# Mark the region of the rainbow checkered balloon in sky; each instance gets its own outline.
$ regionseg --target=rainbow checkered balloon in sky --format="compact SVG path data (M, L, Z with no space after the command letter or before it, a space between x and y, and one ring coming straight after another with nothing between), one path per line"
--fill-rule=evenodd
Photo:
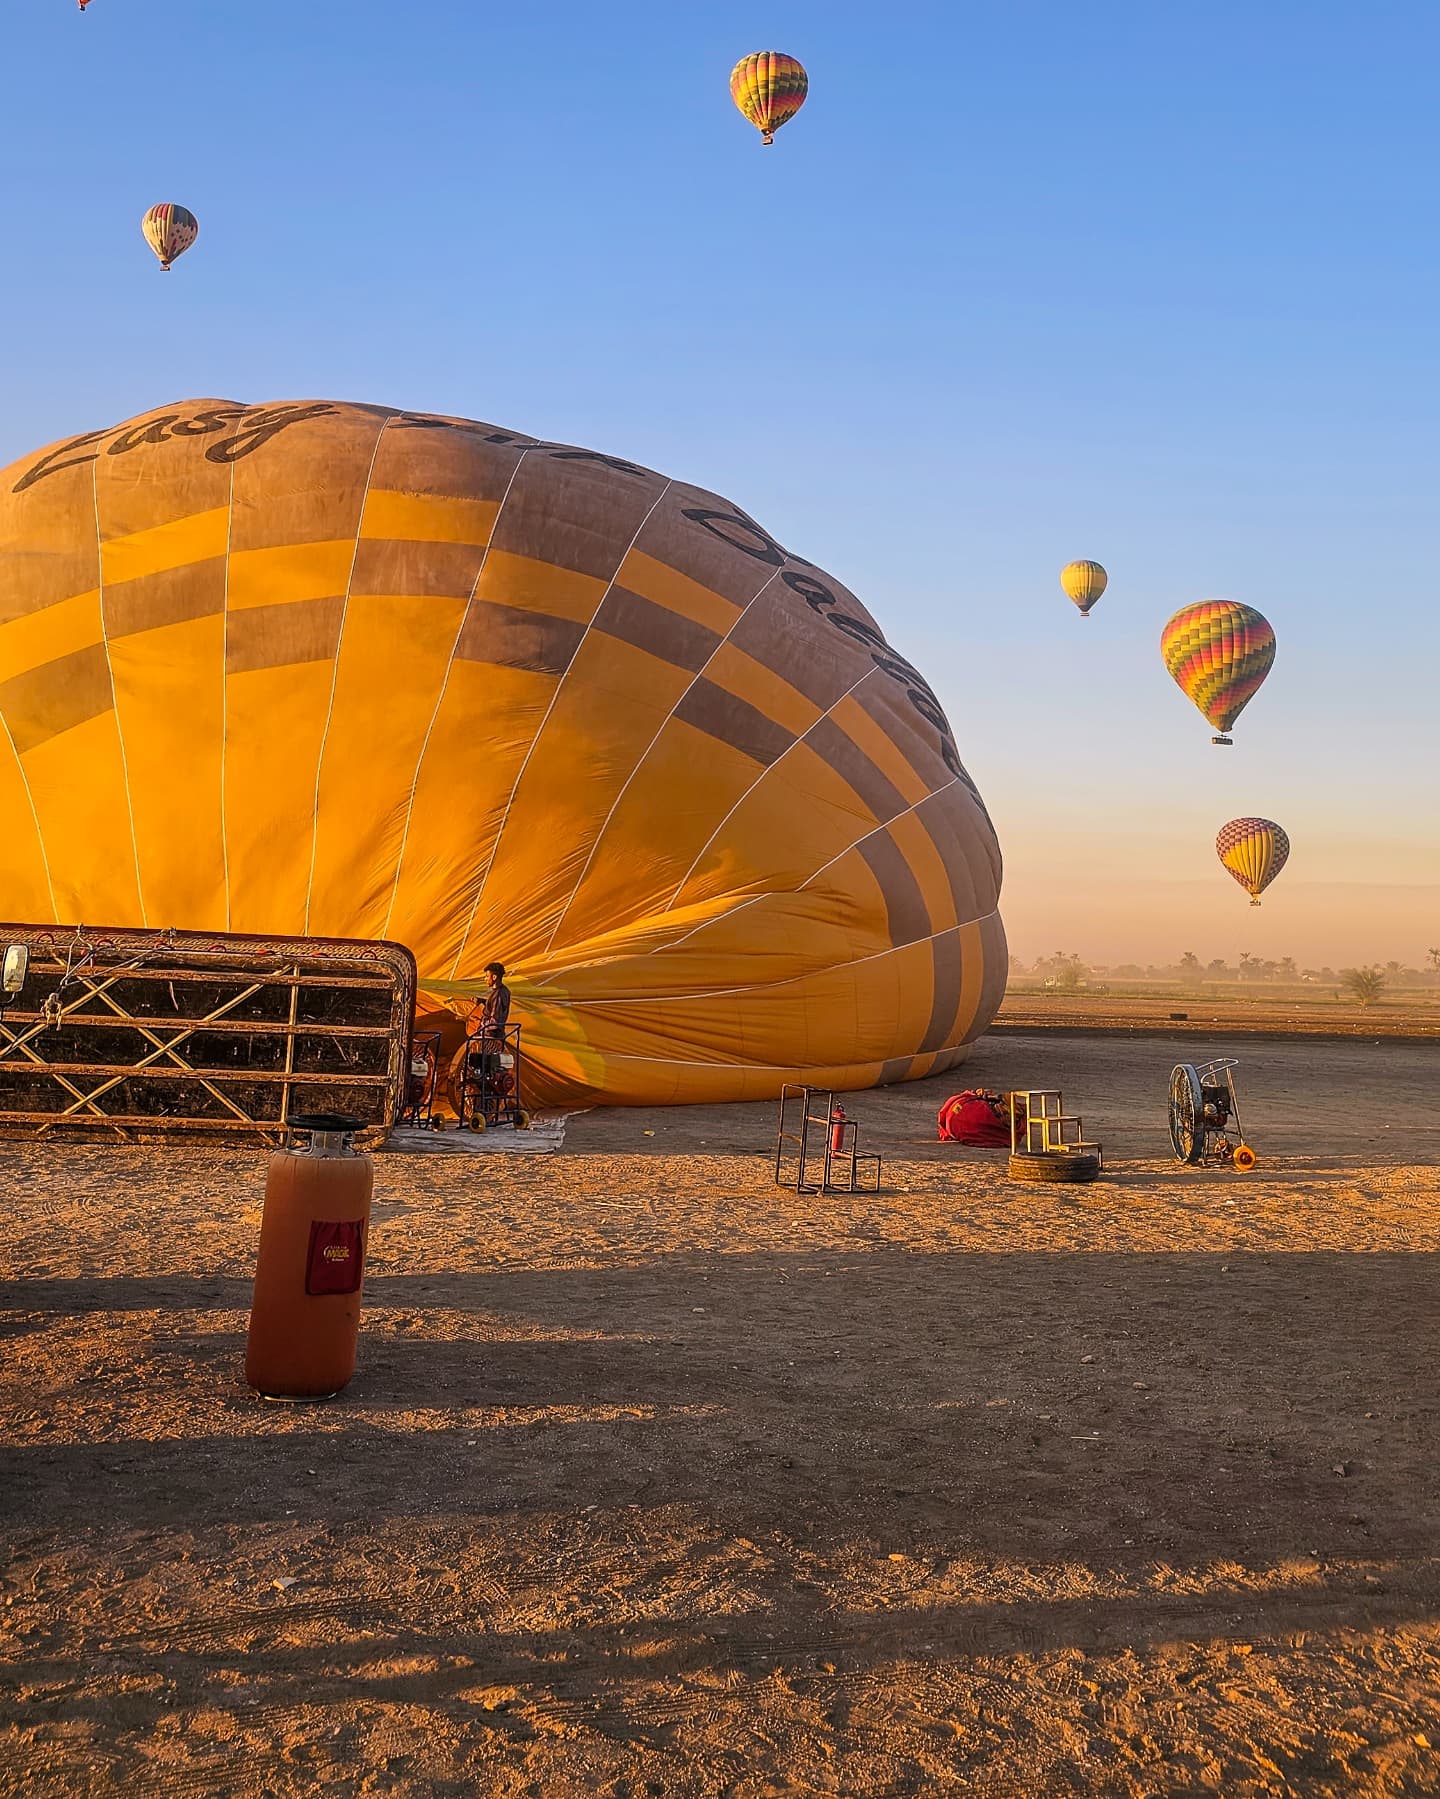
M1230 743L1227 733L1269 673L1275 657L1276 639L1270 623L1253 607L1234 601L1212 598L1182 608L1173 615L1162 631L1161 650L1168 672L1219 734L1212 742Z

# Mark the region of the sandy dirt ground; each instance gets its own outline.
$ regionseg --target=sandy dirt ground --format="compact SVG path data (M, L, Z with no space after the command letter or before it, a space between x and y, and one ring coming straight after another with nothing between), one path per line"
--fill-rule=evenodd
M520 1157L381 1156L361 1368L350 1390L326 1407L266 1407L245 1390L241 1362L264 1167L259 1153L0 1145L0 1531L0 1793L155 1798L312 1794L571 1796L1032 1795L1403 1795L1440 1792L1440 1281L1440 1107L1433 1045L1247 1043L1240 1089L1257 1172L1179 1170L1168 1156L1162 1106L1171 1061L1220 1044L1010 1034L985 1041L964 1076L855 1098L852 1109L887 1162L880 1195L816 1200L770 1184L771 1107L597 1113L572 1121L563 1153ZM1105 1181L1087 1189L1010 1186L1001 1153L936 1145L934 1110L949 1089L976 1083L1061 1086L1111 1158Z

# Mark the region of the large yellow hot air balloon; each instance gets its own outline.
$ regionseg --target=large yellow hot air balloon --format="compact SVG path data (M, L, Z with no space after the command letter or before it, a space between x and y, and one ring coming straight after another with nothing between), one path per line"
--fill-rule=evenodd
M1275 656L1275 635L1268 621L1253 607L1229 600L1207 600L1179 609L1165 625L1161 640L1162 655L1169 673L1218 733L1211 742L1228 746L1232 741L1227 732L1268 675Z
M1252 906L1260 906L1260 895L1284 868L1290 852L1290 842L1284 829L1272 821L1257 817L1244 817L1232 820L1222 826L1216 840L1216 852L1223 866L1251 897Z
M795 116L804 104L808 91L808 75L797 59L777 51L763 51L745 56L735 65L730 78L731 95L737 108L761 133L763 145L773 144L773 133Z
M1108 583L1108 574L1100 563L1090 560L1077 560L1066 565L1059 576L1062 589L1078 608L1082 617L1088 617L1090 610L1103 594Z
M723 1100L771 1096L787 1078L851 1088L950 1068L994 1015L1006 976L997 839L934 694L852 595L726 500L619 459L460 419L320 402L246 407L218 400L181 403L30 456L0 475L0 884L12 920L399 938L414 951L427 993L463 1005L493 958L506 963L533 1064L532 1103Z
M183 206L172 204L160 204L149 208L142 221L142 234L159 260L162 271L169 271L174 261L195 243L199 228L195 216Z

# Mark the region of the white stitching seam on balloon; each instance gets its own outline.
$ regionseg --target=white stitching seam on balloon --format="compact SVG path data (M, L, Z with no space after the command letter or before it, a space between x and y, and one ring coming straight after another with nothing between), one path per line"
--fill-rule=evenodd
M144 898L128 762L118 694L116 690L105 609L105 585L103 544L98 493L98 457L92 461L92 500L96 535L98 602L103 645L106 659L112 709L120 754L135 871L136 887L142 926L148 927L149 921Z
M543 954L549 956L564 920L594 862L605 834L629 788L685 700L704 676L720 651L729 643L734 632L779 576L779 569L772 571L738 613L703 665L677 700L632 768L593 840L584 865L547 941Z
M544 715L527 750L505 806L499 828L491 845L486 867L472 905L465 930L448 978L453 980L469 940L490 873L498 856L502 839L520 786L536 749L553 714L556 704L604 605L614 587L620 572L649 520L674 485L673 479L666 479L663 488L645 514L621 557L564 671L557 682Z
M601 1009L614 1005L668 1004L678 1001L692 1001L767 991L801 983L811 978L814 970L773 980L723 988L701 989L685 993L607 995L602 999L581 998L570 1003L585 1009ZM879 950L825 965L824 972L841 972L896 954L977 928L999 915L998 905L991 912L902 944L890 944ZM674 944L656 952L657 956L664 955ZM759 896L759 898L777 897L776 893ZM732 913L723 916L727 921ZM944 1053L939 1050L925 1053Z
M229 465L229 494L227 506L227 526L222 609L222 633L220 674L221 690L220 819L220 840L225 899L225 926L227 933L231 930L231 894L228 849L227 784L228 741L228 691L229 597L234 515L235 481L235 463L232 459Z
M445 700L458 650L491 549L498 535L504 508L527 456L536 445L532 443L523 446L505 487L480 558L472 586L459 622L412 776L390 899L381 933L381 937L388 937L397 897L421 773L435 727Z
M27 773L14 741L7 719L0 713L0 723L4 728L6 741L9 745L22 781L34 823L37 843L41 857L54 920L58 925L60 921L50 869L48 854L45 847L38 814Z
M359 548L374 470L385 433L396 414L391 413L382 420L372 452L358 512L349 573L342 605L339 629L332 661L330 695L316 763L310 865L303 930L308 935L318 848L318 832L320 809L320 792L326 747L333 716L343 649L344 629L348 615L355 571L358 562Z
M821 724L832 720L834 708L855 693L864 682L880 671L872 665L867 667L856 682L836 698L826 710L820 714L770 763L765 766L741 795L734 802L698 852L664 908L666 912L673 910L676 902L710 848L714 845L738 810L751 796L776 767ZM778 889L774 891L793 891L789 889Z

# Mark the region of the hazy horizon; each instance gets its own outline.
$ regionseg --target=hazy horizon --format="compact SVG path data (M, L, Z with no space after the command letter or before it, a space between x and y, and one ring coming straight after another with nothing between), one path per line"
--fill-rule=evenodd
M1205 883L1148 883L1132 919L1116 923L1082 909L1067 911L1020 901L1004 908L1011 954L1028 965L1057 951L1077 954L1088 963L1169 966L1191 950L1204 965L1217 957L1236 966L1242 953L1274 961L1290 956L1303 968L1342 968L1395 961L1424 973L1429 969L1428 948L1440 946L1440 934L1433 922L1440 907L1440 889L1388 887L1374 922L1337 930L1333 919L1344 907L1330 883L1302 883L1287 908L1265 906L1253 911L1237 887L1236 896L1242 912L1227 926L1220 923Z

